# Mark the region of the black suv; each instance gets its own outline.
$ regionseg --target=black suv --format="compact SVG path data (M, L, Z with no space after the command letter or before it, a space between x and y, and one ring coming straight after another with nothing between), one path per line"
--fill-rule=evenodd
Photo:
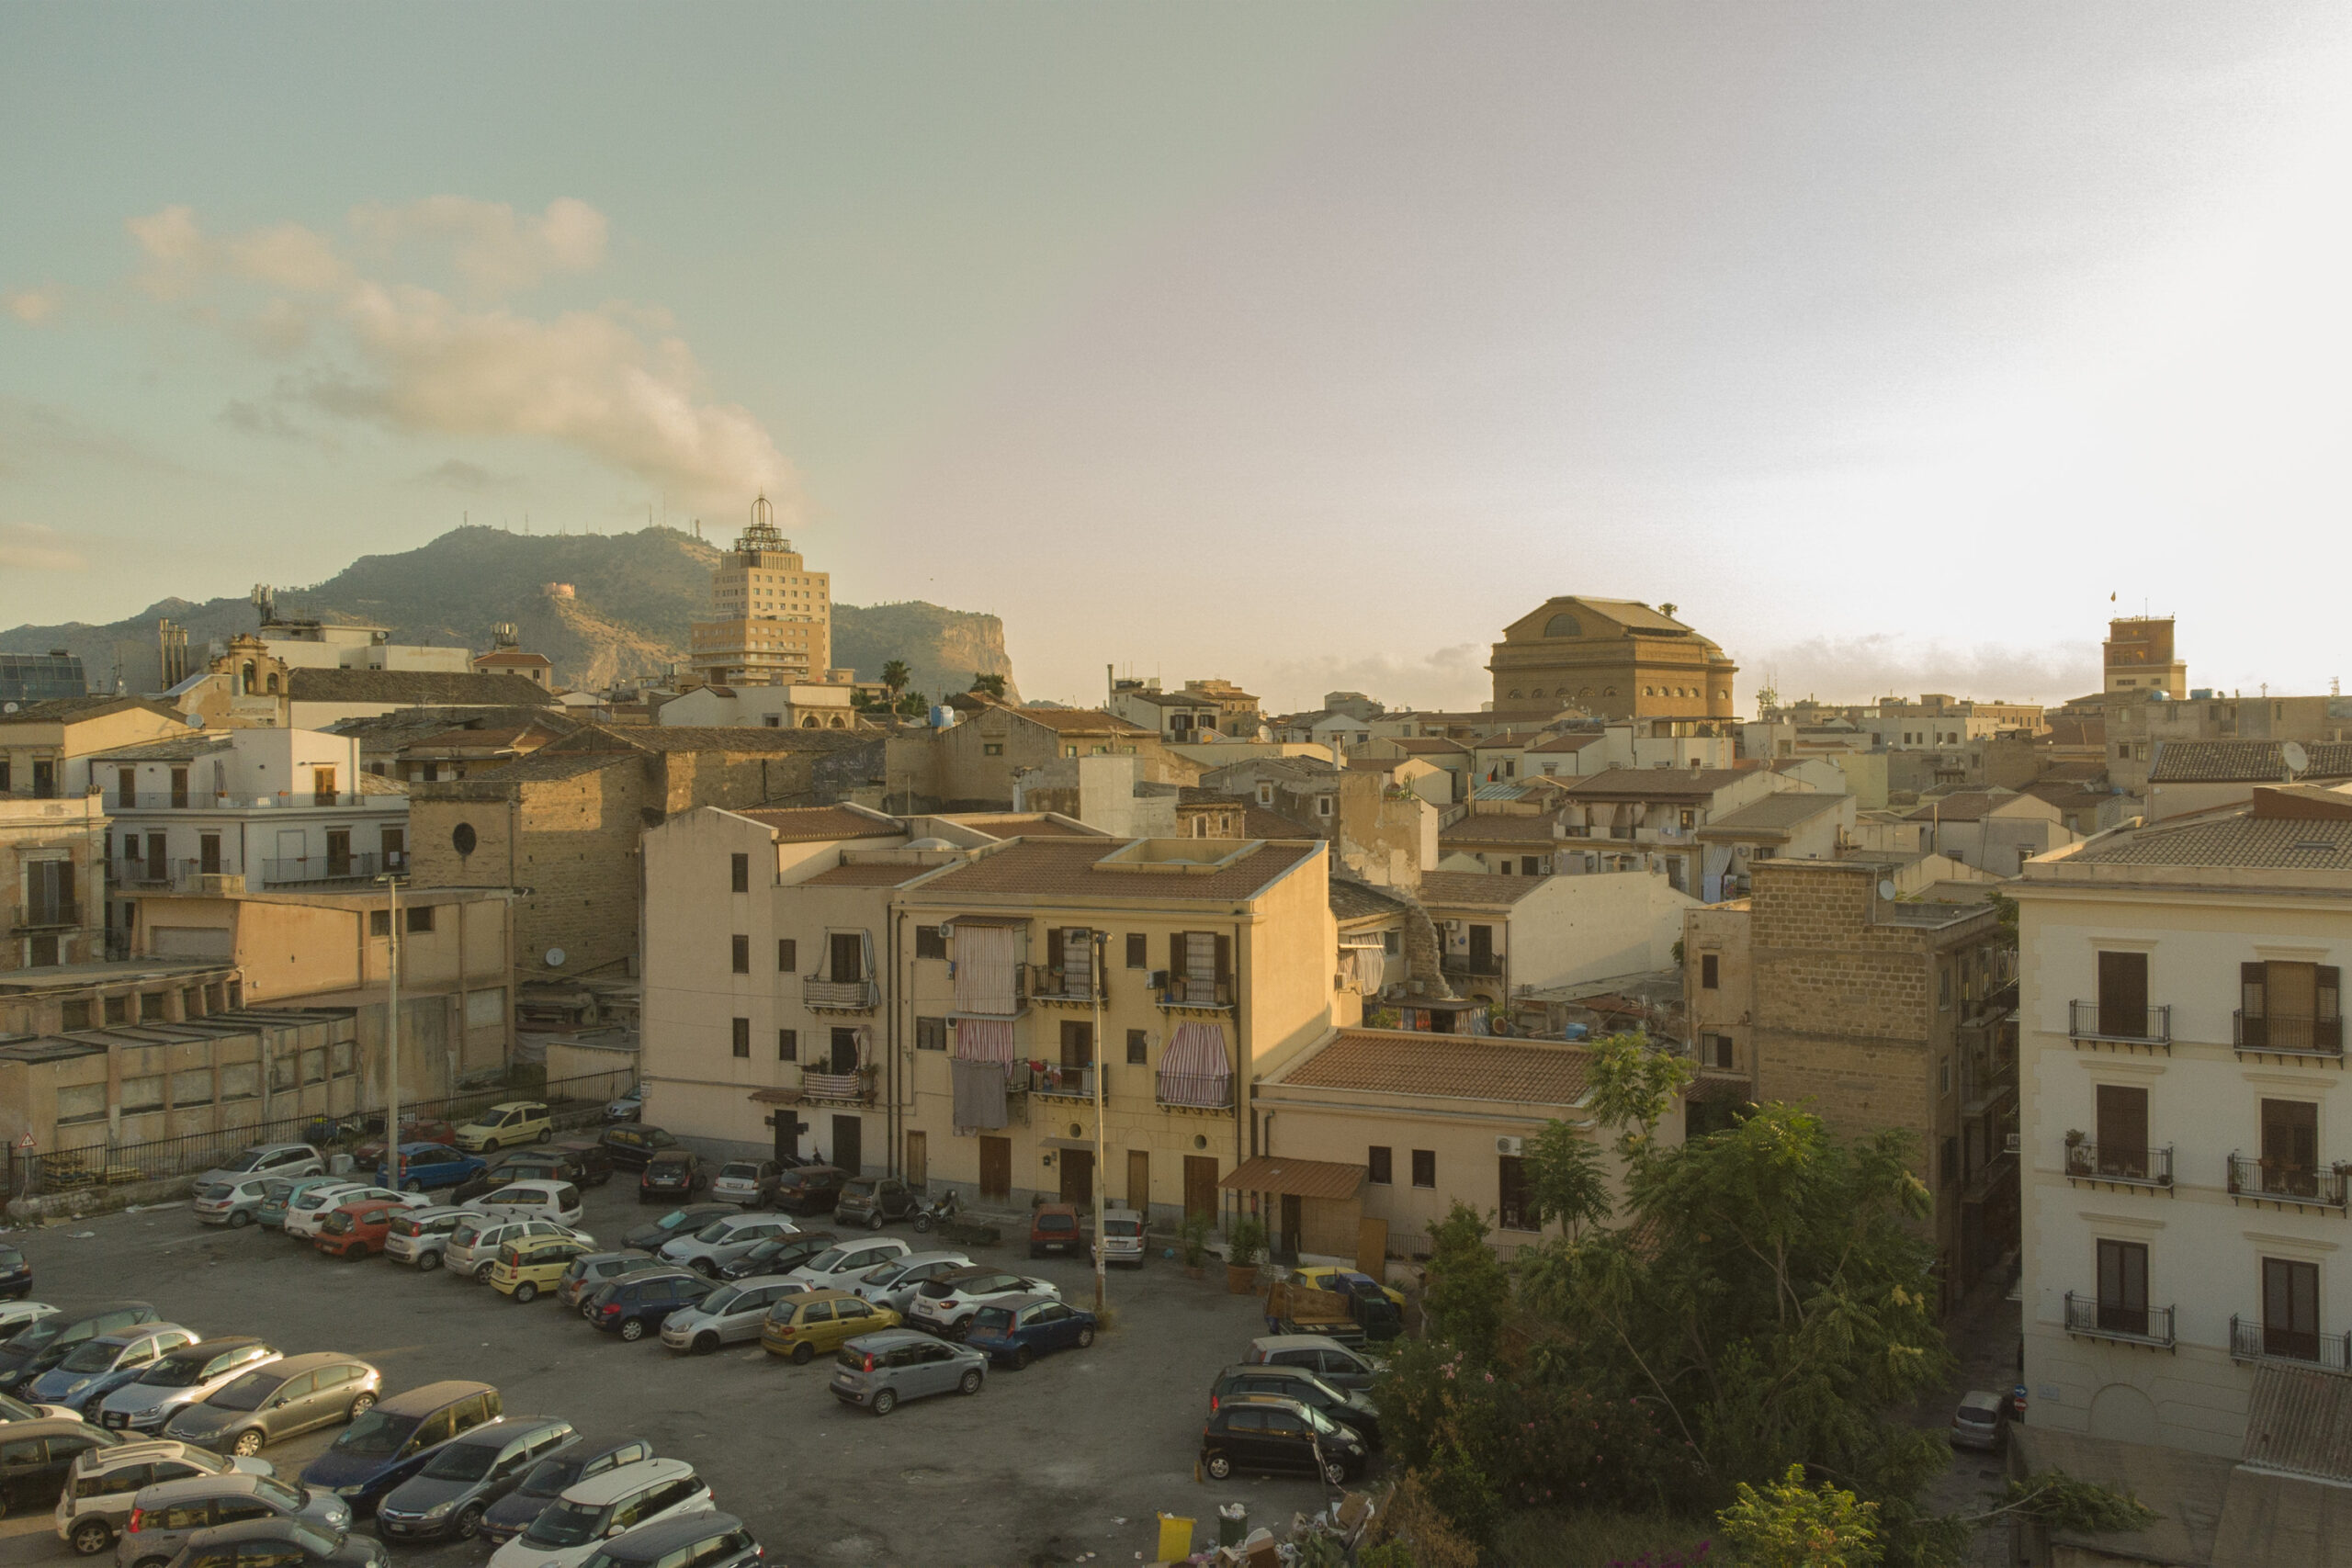
M920 1205L920 1200L900 1179L887 1177L861 1177L845 1181L837 1201L833 1219L842 1225L862 1224L872 1230L880 1230L888 1221L909 1217Z
M600 1330L617 1333L623 1340L635 1341L659 1330L670 1314L698 1303L718 1286L718 1282L688 1269L673 1272L626 1275L605 1286L592 1299L582 1315Z
M773 1275L787 1274L834 1245L838 1239L831 1231L796 1232L761 1241L741 1257L720 1267L719 1279L732 1280Z
M846 1171L826 1164L783 1170L770 1202L773 1208L803 1214L831 1213L848 1178Z
M678 1145L678 1140L665 1130L635 1122L608 1125L597 1139L616 1168L640 1171L654 1155Z

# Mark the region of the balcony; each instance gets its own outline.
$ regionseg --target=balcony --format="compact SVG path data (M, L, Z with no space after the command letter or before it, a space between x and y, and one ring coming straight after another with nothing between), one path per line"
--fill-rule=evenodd
M14 933L25 933L78 930L83 922L81 903L73 899L46 899L11 907L9 930Z
M2233 1048L2242 1055L2257 1055L2334 1062L2341 1066L2343 1059L2343 1026L2340 1017L2324 1019L2287 1016L2248 1016L2242 1010L2233 1013Z
M173 810L214 811L244 811L255 809L345 809L368 804L370 798L358 793L302 790L251 795L171 790L143 790L132 792L108 788L102 795L109 811L117 813ZM397 807L397 797L381 797L378 804Z
M320 886L337 885L352 886L372 884L384 869L383 857L376 853L338 854L323 853L316 855L260 861L262 887L277 887L293 886Z
M1105 977L1098 971L1091 974L1039 964L1026 966L1027 998L1039 1006L1091 1009L1107 1000Z
M1209 980L1178 977L1170 980L1156 996L1157 1005L1164 1010L1220 1012L1231 1010L1234 1004L1232 983L1227 979Z
M2232 1359L2243 1362L2273 1361L2338 1373L2352 1372L2352 1333L2324 1334L2271 1327L2257 1319L2233 1315L2230 1325Z
M2347 1166L2322 1168L2290 1162L2245 1156L2233 1153L2228 1159L2228 1190L2233 1200L2345 1212L2347 1197Z
M1504 956L1499 954L1477 955L1447 953L1441 957L1441 969L1443 974L1479 976L1501 976L1504 972Z
M802 1066L799 1101L806 1103L871 1106L876 1099L874 1081L869 1073L864 1071L832 1072L829 1062Z
M2163 1051L2170 1055L2170 1005L2125 1009L2101 1006L2098 1002L2076 999L2070 1002L2070 1040L2078 1048L2086 1044L2113 1049Z
M1091 1100L1095 1093L1095 1081L1099 1067L1094 1065L1077 1066L1049 1064L1024 1069L1029 1091L1043 1096Z
M2073 1336L2170 1350L2175 1348L2174 1308L2117 1305L2069 1292L2064 1297L2065 1330Z
M2100 1145L2088 1141L2070 1144L2066 1148L2065 1172L2070 1181L2155 1190L2170 1191L2173 1184L2172 1145L2156 1148Z
M1227 1113L1233 1106L1233 1080L1229 1075L1174 1073L1164 1070L1156 1073L1155 1102L1163 1110Z
M872 1011L878 1004L878 987L873 980L829 980L808 976L802 982L804 1006L812 1011L851 1013Z

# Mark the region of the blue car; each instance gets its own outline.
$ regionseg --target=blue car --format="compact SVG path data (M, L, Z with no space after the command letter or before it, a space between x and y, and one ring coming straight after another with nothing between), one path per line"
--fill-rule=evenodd
M32 1402L59 1404L95 1416L96 1403L119 1387L137 1380L163 1355L182 1346L197 1342L198 1335L181 1325L150 1323L84 1340L60 1361L28 1381L25 1396Z
M1092 1345L1096 1331L1095 1314L1041 1294L1014 1296L981 1308L974 1317L965 1344L1017 1371L1024 1369L1039 1355L1071 1348L1084 1348Z
M498 1391L479 1382L447 1381L413 1389L385 1399L354 1418L330 1448L302 1470L300 1479L303 1486L332 1493L350 1505L355 1517L372 1516L381 1497L422 1470L438 1449L457 1437L499 1418L503 1410Z
M438 1143L420 1142L401 1145L401 1189L411 1192L458 1187L487 1169L485 1160ZM379 1166L375 1182L389 1189L392 1184L389 1166Z

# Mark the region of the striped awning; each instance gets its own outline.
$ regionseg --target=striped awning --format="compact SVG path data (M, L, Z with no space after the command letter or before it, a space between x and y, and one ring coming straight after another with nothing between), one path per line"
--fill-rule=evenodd
M1189 1022L1179 1026L1161 1057L1160 1071L1170 1074L1224 1080L1231 1075L1222 1023Z
M1010 1020L962 1018L956 1021L955 1027L956 1039L955 1056L962 1060L992 1062L1008 1065L1013 1060L1013 1022Z

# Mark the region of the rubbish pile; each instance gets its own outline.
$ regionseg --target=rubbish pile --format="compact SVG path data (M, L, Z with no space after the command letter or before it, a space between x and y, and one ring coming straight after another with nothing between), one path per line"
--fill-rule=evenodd
M1195 1520L1161 1513L1158 1562L1198 1568L1338 1568L1363 1538L1374 1515L1376 1506L1369 1494L1350 1492L1332 1506L1312 1515L1295 1513L1284 1534L1280 1535L1267 1527L1250 1527L1247 1503L1224 1504L1217 1508L1216 1545L1194 1551Z

